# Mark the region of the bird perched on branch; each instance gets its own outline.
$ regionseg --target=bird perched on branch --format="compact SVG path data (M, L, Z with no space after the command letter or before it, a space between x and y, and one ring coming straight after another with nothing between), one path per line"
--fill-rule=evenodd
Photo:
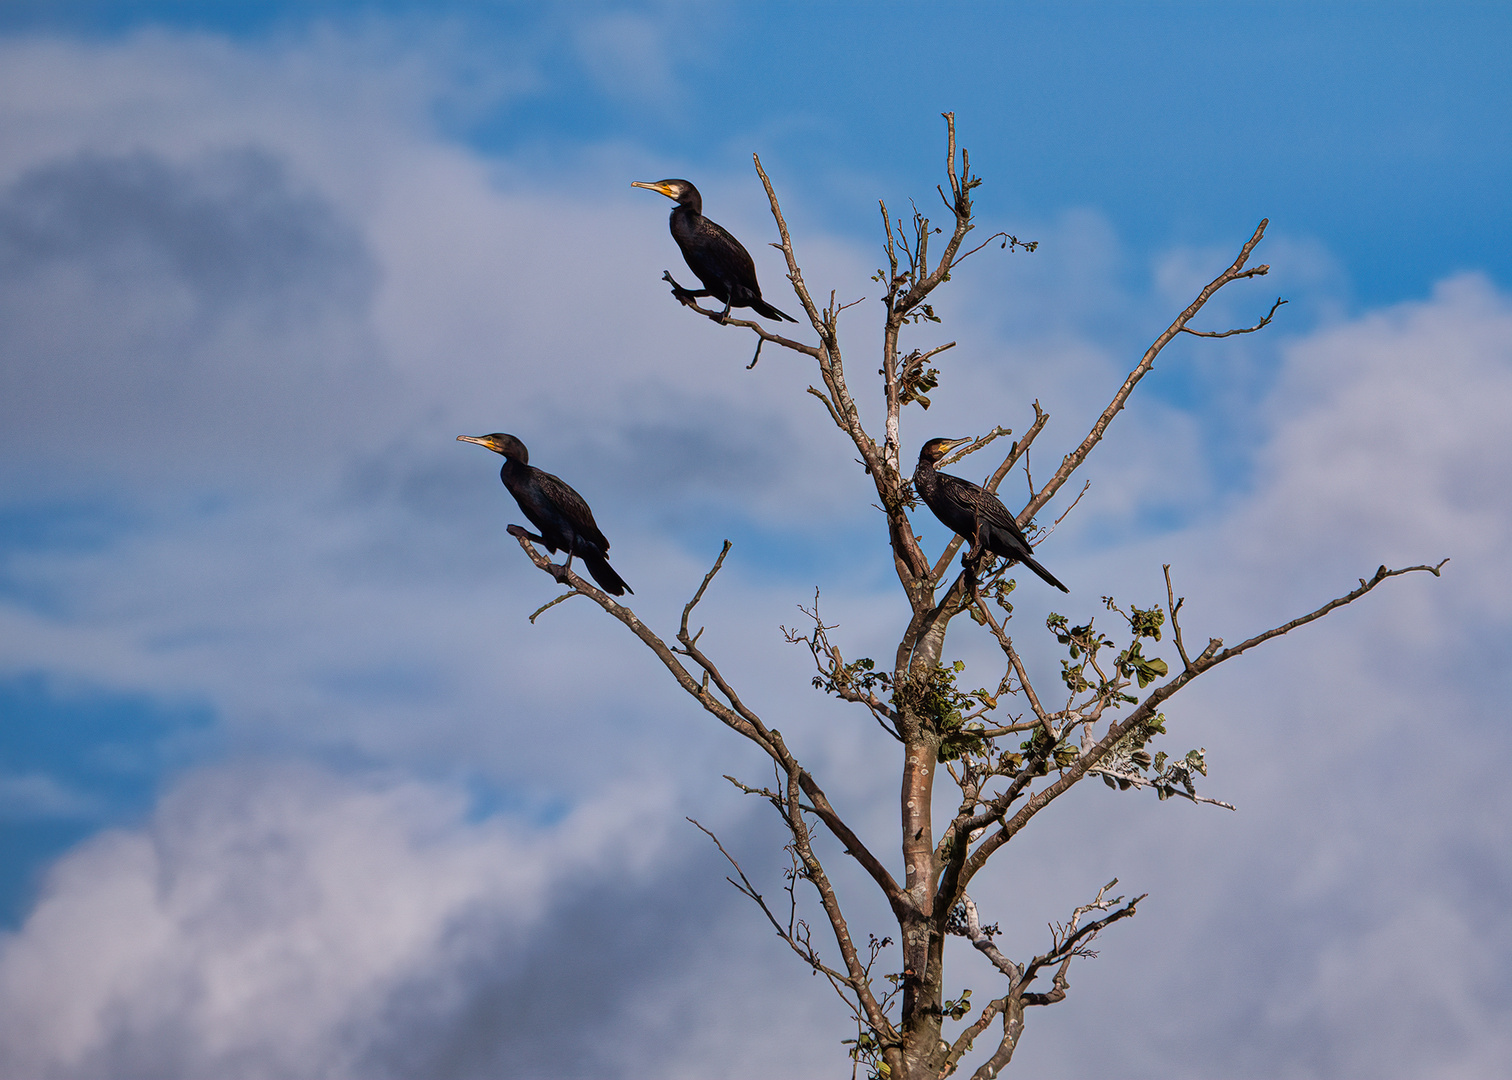
M985 552L1021 562L1047 583L1065 592L1070 591L1031 556L1032 548L1013 516L995 494L962 478L936 471L935 465L954 447L970 440L935 438L923 444L913 478L914 488L921 499L941 522L968 541L971 547L963 562L971 566Z
M599 529L585 500L560 478L528 464L528 450L518 438L510 434L495 433L483 436L459 435L456 439L484 446L505 458L500 471L501 480L540 535L525 533L528 538L541 542L550 552L563 551L568 555L558 580L564 582L574 554L582 559L592 577L606 592L616 596L633 591L606 561L610 544Z
M768 319L793 322L798 321L762 299L753 260L746 248L724 228L703 216L701 195L693 184L683 179L668 179L655 182L632 182L632 186L659 192L677 203L670 216L670 230L688 265L705 287L698 291L684 290L673 281L674 290L679 299L710 296L726 305L719 319L726 320L732 307L749 307Z

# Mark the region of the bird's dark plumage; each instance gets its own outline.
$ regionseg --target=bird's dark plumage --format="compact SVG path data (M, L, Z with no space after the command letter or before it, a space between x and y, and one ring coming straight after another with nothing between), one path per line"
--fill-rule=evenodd
M607 562L609 543L597 526L590 508L578 493L558 477L528 464L528 450L514 435L495 433L484 436L458 435L458 440L476 443L502 455L505 460L500 472L502 482L516 500L524 514L541 534L535 537L551 552L563 551L567 554L566 567L570 568L573 555L582 559L593 579L607 592L616 596L632 591Z
M931 439L921 449L913 480L916 493L941 522L972 544L967 557L978 556L983 551L1021 562L1047 583L1068 593L1068 589L1033 558L1031 546L1013 516L995 494L962 478L936 471L935 465L952 448L967 440Z
M704 285L701 291L679 290L689 297L710 296L726 305L721 318L727 318L732 307L749 307L768 319L793 322L798 321L762 299L753 260L746 248L725 229L702 215L701 195L693 184L684 179L669 179L656 182L631 182L635 186L659 192L678 203L670 215L670 230L689 267Z

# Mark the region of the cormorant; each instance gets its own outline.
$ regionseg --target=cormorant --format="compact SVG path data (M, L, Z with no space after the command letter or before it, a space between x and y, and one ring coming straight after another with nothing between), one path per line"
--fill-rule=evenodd
M552 554L561 549L568 555L562 573L569 569L573 555L581 557L593 579L607 592L616 597L632 591L608 563L606 558L610 545L597 526L590 508L578 493L558 477L529 465L527 447L511 434L494 433L484 436L459 435L456 439L484 446L505 458L500 474L503 484L514 497L525 515L540 531L540 536L525 533L528 538L541 542Z
M703 216L701 195L693 184L683 179L667 179L656 182L631 182L635 186L659 192L677 204L670 216L671 233L689 266L705 287L699 291L685 290L673 283L680 296L693 297L711 296L726 305L720 320L727 320L731 307L749 307L768 319L793 322L798 321L763 300L752 258L744 246L721 226Z
M921 499L942 523L972 544L965 561L970 562L980 557L983 551L1021 562L1046 582L1066 592L1070 590L1032 557L1030 545L1013 516L995 494L962 478L936 471L935 464L954 447L970 440L935 438L923 444L913 478L914 488Z

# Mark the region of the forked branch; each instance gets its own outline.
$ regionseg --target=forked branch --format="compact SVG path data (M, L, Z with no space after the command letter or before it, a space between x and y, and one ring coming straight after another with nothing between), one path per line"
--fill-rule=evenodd
M800 935L795 911L791 911L786 926L779 920L747 877L737 861L723 846L716 834L691 817L684 818L709 837L739 877L739 882L727 876L726 880L740 892L754 902L768 919L779 937L783 939L815 973L823 974L851 1008L856 1007L846 996L842 987L851 988L851 977L824 964L811 941Z
M1198 337L1217 338L1223 338L1236 335L1253 333L1263 328L1270 323L1277 309L1289 301L1281 298L1277 298L1270 310L1254 327L1237 328L1219 332L1211 331L1197 331L1185 326L1181 326L1181 331Z
M1052 497L1084 461L1103 436L1116 414L1122 410L1135 386L1152 368L1156 359L1169 342L1185 329L1187 324L1221 288L1237 280L1267 274L1268 264L1245 269L1252 252L1261 240L1268 225L1268 219L1263 219L1231 265L1200 291L1192 302L1148 348L1079 446L1064 458L1058 470L1033 498L1020 516L1021 521L1031 517Z
M1426 572L1438 576L1447 559L1435 565L1426 564L1390 570L1382 565L1370 580L1361 578L1359 587L1324 604L1314 611L1250 638L1235 647L1225 649L1221 639L1211 639L1207 647L1182 670L1153 690L1123 719L1111 724L1103 738L1081 754L1073 764L1062 770L1058 779L1031 795L1017 812L982 841L963 866L958 885L963 889L997 849L1006 843L1036 815L1094 768L1101 766L1122 739L1137 727L1150 721L1162 704L1195 678L1263 642L1290 632L1362 597L1390 578L1415 572Z

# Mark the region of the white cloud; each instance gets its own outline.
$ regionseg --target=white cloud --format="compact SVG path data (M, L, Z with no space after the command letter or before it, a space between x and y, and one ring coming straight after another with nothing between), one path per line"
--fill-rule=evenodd
M114 1075L123 1061L167 1075L354 1075L369 1044L387 1034L378 1022L393 996L440 965L456 968L475 950L509 958L542 922L556 894L585 869L635 880L656 857L669 821L666 797L652 786L611 789L552 827L532 828L495 817L471 823L466 799L455 791L403 779L352 780L310 768L217 769L193 778L165 800L147 829L103 833L58 863L23 929L0 940L4 1071L11 1075Z

